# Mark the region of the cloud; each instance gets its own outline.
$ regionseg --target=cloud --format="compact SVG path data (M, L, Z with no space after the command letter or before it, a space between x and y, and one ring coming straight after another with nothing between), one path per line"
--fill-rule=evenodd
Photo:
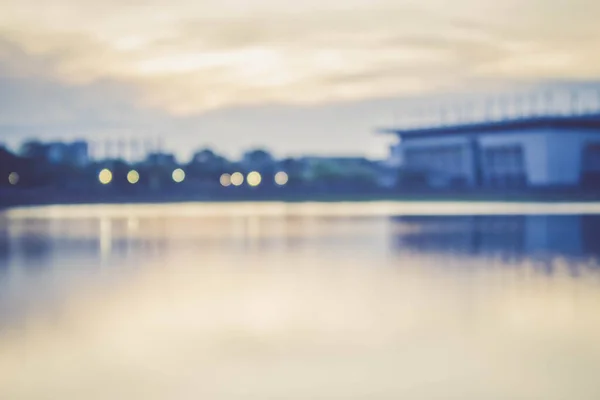
M100 80L118 81L136 88L139 94L135 101L142 107L158 107L174 114L192 114L218 108L276 102L284 104L311 104L426 92L496 79L500 80L548 78L590 78L600 70L600 61L595 50L600 30L591 16L600 6L588 0L576 0L570 3L508 0L500 4L490 1L459 0L450 7L440 0L420 4L415 1L305 1L297 5L265 0L248 3L233 0L198 2L178 0L167 3L159 1L102 2L57 0L34 5L31 0L3 2L2 35L23 51L43 60L44 72L63 82L84 84Z
M0 138L16 148L22 140L35 137L45 140L70 140L76 138L86 138L93 144L102 144L104 140L137 139L146 140L162 136L168 149L174 151L183 159L190 157L190 149L202 146L210 146L230 156L236 156L249 147L268 147L281 155L305 152L312 153L360 153L372 143L372 104L348 103L314 107L298 107L273 104L241 107L229 107L195 115L175 116L163 110L139 106L140 95L136 87L119 81L106 79L85 83L63 82L44 69L44 58L30 55L10 43L4 42L0 47L0 54L9 58L0 58L0 94ZM345 113L352 113L341 120Z
M372 133L373 120L400 105L394 99L409 96L436 98L437 94L529 84L551 80L594 80L600 76L600 27L596 22L600 4L592 0L503 0L457 0L451 3L441 0L305 0L296 4L274 0L204 0L150 0L108 1L85 0L3 0L0 7L0 134L14 137L28 135L119 135L126 131L138 136L178 131L178 144L187 141L214 143L236 142L229 149L268 141L278 151L295 148L316 151L320 145L305 145L302 140L311 140L332 151L364 150Z

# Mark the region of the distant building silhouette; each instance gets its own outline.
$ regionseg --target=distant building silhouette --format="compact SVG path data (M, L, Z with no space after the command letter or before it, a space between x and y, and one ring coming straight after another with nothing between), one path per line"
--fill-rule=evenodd
M172 154L160 152L156 152L148 154L145 162L152 165L167 166L173 166L177 165L176 157Z
M245 152L240 163L243 168L247 171L273 172L275 165L275 159L268 151L260 149L257 149Z
M600 184L600 106L592 107L594 98L588 93L545 93L546 109L543 115L535 106L539 103L534 97L517 97L511 107L505 99L486 103L486 116L478 121L461 119L453 124L442 124L414 128L401 126L384 129L380 132L396 135L400 141L391 148L388 165L420 177L420 184L429 187L451 187L455 186L503 188L565 186L583 186Z
M43 143L32 141L24 144L21 154L27 157L45 161L51 164L65 164L80 167L87 165L90 161L88 143L84 141L77 141L70 143L59 142Z

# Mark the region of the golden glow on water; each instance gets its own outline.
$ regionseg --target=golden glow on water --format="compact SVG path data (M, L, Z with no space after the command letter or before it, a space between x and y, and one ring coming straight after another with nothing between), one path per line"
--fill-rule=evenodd
M105 185L108 184L112 181L112 172L108 169L102 169L99 174L98 177L100 183Z
M319 398L388 399L571 399L598 400L597 367L600 363L600 274L583 261L575 265L559 258L552 261L553 271L550 275L534 260L509 261L481 256L387 251L395 232L414 233L411 226L401 226L387 218L320 217L317 206L315 214L260 217L250 214L250 204L229 204L229 208L248 207L243 213L191 217L187 212L165 216L164 212L182 205L158 208L164 214L140 212L149 206L124 206L122 214L109 207L100 217L37 220L7 217L11 241L25 234L39 238L60 231L58 243L86 239L98 240L102 267L90 267L84 262L54 266L52 272L37 271L37 276L56 282L67 273L78 274L60 292L65 296L53 307L35 313L0 334L0 397L10 399L242 399L315 399ZM145 257L127 262L118 255L127 242ZM12 266L10 277L16 282L29 276ZM52 261L66 253L52 251Z
M238 258L210 253L199 263L185 257L170 259L168 270L160 265L147 265L145 271L122 287L108 291L99 288L79 297L62 310L58 320L30 321L30 331L6 335L0 343L0 387L7 398L79 398L74 386L89 398L185 398L238 399L240 386L252 398L290 398L347 397L371 399L374 389L390 398L428 399L433 398L517 398L525 392L530 398L561 399L568 397L593 400L598 393L595 365L600 361L600 317L597 312L600 296L598 283L583 285L568 279L552 279L534 273L524 278L514 271L482 271L476 276L453 276L426 268L426 262L417 257L405 261L401 269L384 268L376 270L365 264L327 257L257 255Z
M116 217L124 217L133 215L141 217L178 217L249 216L355 216L424 215L434 216L455 215L571 215L600 214L600 203L596 202L573 203L495 202L412 202L375 201L371 202L335 202L327 203L311 202L295 203L273 202L238 202L231 204L204 202L200 203L115 205L60 205L18 208L11 208L4 213L10 219L25 218L83 218L107 216ZM231 177L231 183L241 185L244 179L242 173L234 173Z

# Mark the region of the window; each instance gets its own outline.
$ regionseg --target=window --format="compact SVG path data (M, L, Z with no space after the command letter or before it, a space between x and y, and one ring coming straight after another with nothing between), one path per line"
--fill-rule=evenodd
M430 177L434 177L439 180L446 181L448 185L452 185L452 182L462 182L466 181L465 163L464 158L467 154L463 145L447 145L445 146L436 146L405 149L405 165L407 169L415 171L421 171L427 173Z
M593 143L585 146L583 156L583 171L600 171L600 144Z
M487 186L512 188L524 186L526 183L526 175L523 148L519 145L511 145L507 146L488 147L483 150L482 165L484 180Z
M583 148L582 163L581 184L587 188L596 188L600 186L600 143L590 143Z

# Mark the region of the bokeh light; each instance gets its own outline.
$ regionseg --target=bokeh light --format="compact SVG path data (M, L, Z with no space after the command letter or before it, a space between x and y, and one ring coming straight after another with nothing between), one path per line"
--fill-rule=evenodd
M107 170L106 168L101 170L98 176L100 183L105 185L110 183L112 180L112 173L108 168Z
M173 171L172 176L173 181L177 182L175 183L180 183L184 181L185 177L185 173L182 169L178 168Z
M11 185L15 185L19 183L20 178L19 174L16 172L11 172L8 177L8 181Z
M286 185L289 179L288 174L285 172L281 171L276 173L274 179L276 184L280 186Z
M258 186L261 182L262 178L259 172L253 171L249 173L246 180L247 180L248 184L253 187Z
M231 184L233 184L235 186L240 186L242 185L244 181L244 177L242 173L238 172L236 172L231 175Z
M127 179L130 184L135 184L139 181L140 177L139 173L135 170L130 170L127 175Z
M227 173L225 173L221 175L220 180L220 184L224 187L229 187L231 184L231 175Z

